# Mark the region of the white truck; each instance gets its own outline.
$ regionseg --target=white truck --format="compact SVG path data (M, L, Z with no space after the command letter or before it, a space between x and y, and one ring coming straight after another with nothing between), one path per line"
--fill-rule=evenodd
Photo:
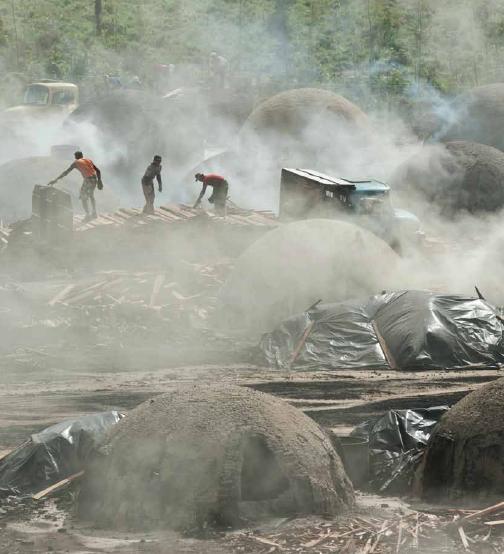
M24 93L23 103L5 110L4 114L8 119L25 116L30 117L59 115L65 117L74 111L79 106L79 90L78 86L72 83L62 82L50 80L41 80L27 86Z

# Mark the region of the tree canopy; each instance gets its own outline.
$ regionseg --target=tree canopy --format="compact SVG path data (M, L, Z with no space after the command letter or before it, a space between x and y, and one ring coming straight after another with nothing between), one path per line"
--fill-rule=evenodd
M150 64L205 64L210 51L215 51L228 58L231 71L263 76L290 83L331 85L359 90L365 88L381 95L408 95L418 85L425 82L444 92L454 92L470 86L504 80L504 69L501 63L504 51L504 3L498 0L325 0L142 0L0 0L0 60L4 72L20 72L32 78L51 77L79 80L108 72L126 72L143 76Z

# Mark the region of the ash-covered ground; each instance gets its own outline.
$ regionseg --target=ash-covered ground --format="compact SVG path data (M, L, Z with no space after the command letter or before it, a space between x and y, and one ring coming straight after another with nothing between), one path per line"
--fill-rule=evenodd
M395 109L374 110L373 96L361 107L362 94L344 98L340 87L320 87L314 82L246 86L219 79L209 87L200 83L164 90L110 90L88 98L67 117L44 121L0 119L11 134L4 134L0 171L0 454L4 457L33 434L57 422L109 410L127 412L182 385L239 385L270 394L298 409L320 426L317 432L338 446L358 425L391 411L454 405L472 391L499 377L504 342L497 339L502 320L504 258L502 254L503 157L490 112L501 115L502 86L478 90L474 103L443 96L429 114L440 119L426 144L411 121L401 119ZM344 514L324 513L318 500L319 515L293 514L240 521L240 525L208 525L186 534L169 530L172 520L145 531L134 514L134 500L127 508L136 528L120 524L113 530L100 521L83 519L77 509L83 476L38 500L0 493L0 553L51 552L259 552L503 552L501 508L480 514L481 498L462 503L444 496L435 504L424 503L414 487L393 498L356 484L356 505ZM408 372L396 366L379 330L368 322L366 339L358 332L362 321L348 320L357 342L375 337L370 345L387 361L386 368L306 367L297 364L313 321L296 337L288 367L266 367L258 347L261 336L318 304L372 298L385 292L422 289L486 302L494 318L466 340L483 342L495 355L491 362ZM104 190L95 192L99 214L84 217L79 197L80 177L75 171L57 183L58 194L72 203L64 218L44 216L31 199L35 185L46 185L72 162L73 150L80 148L103 170ZM289 203L282 193L281 168L300 168L323 173L309 193L297 218L284 217ZM457 331L442 320L429 320L430 311L394 323L417 331L427 320L422 338L426 356ZM194 206L202 183L193 181L195 172L222 174L229 183L225 218L206 199ZM145 168L155 154L163 155L163 186L155 189L155 210L142 210ZM456 322L470 327L476 317L461 312ZM109 473L116 479L124 470L118 462ZM357 191L369 193L362 203L350 195ZM484 98L482 128L475 129L482 110L480 97ZM156 476L156 467L146 462L147 471ZM128 475L124 473L121 487L128 489ZM135 490L142 490L143 479L136 479ZM480 107L465 119L473 104ZM118 505L117 522L125 511ZM335 338L326 348L338 348Z

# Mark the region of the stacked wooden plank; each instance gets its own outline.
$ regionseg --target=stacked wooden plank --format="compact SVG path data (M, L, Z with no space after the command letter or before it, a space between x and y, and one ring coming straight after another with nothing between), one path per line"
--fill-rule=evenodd
M8 240L11 230L11 228L0 223L0 251L7 246L8 242Z
M272 227L278 223L272 212L247 210L234 207L230 208L225 218L216 215L212 212L200 209L196 209L183 204L167 204L154 209L154 214L143 214L139 208L121 208L114 213L100 214L96 219L84 223L84 216L79 215L74 217L74 229L80 232L104 226L110 226L119 227L123 226L134 227L142 227L156 223L167 224L200 220L204 219L229 225L249 226Z

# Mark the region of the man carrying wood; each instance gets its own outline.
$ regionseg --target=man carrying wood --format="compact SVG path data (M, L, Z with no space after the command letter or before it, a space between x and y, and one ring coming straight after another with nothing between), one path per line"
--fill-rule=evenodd
M154 214L154 202L155 198L154 183L154 178L156 178L158 185L158 189L160 193L162 192L161 165L162 158L159 155L155 155L151 164L147 168L142 179L142 187L146 203L143 209L143 214Z
M214 204L216 214L225 217L226 213L226 201L227 201L229 185L225 178L216 174L209 174L205 175L201 173L197 173L195 176L196 181L199 181L203 183L202 189L198 198L194 205L194 209L199 206L208 186L211 186L213 190L212 194L207 201Z
M55 179L47 184L52 187L58 181L68 175L72 170L77 169L81 174L83 178L83 182L80 191L80 197L86 216L84 222L97 218L96 205L94 194L95 187L102 191L103 187L100 168L96 167L92 160L83 157L81 150L74 153L75 161L60 175Z

